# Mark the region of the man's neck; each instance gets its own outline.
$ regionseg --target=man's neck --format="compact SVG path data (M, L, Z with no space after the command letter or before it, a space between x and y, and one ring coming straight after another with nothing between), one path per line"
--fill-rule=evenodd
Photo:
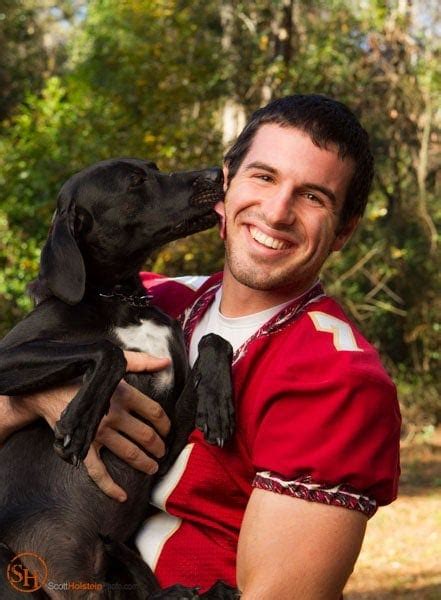
M226 317L240 317L257 313L294 299L300 296L309 289L314 282L310 282L300 286L292 286L271 290L257 290L249 287L241 283L234 278L230 271L226 268L224 272L222 287L222 296L220 306L220 313Z

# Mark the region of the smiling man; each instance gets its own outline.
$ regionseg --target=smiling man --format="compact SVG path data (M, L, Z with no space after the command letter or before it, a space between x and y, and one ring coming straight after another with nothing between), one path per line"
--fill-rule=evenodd
M324 96L296 95L278 99L256 112L225 158L225 202L217 205L226 252L224 272L205 279L200 287L146 273L143 278L158 303L177 316L181 312L191 363L196 359L198 342L205 333L216 332L230 341L234 350L232 371L236 406L236 434L224 448L209 445L197 429L171 471L157 486L152 501L162 510L146 522L139 532L136 544L164 587L178 582L207 589L219 578L240 588L243 600L330 600L339 598L359 553L368 519L382 506L395 500L397 490L400 419L395 387L381 365L377 352L364 338L335 301L326 295L317 277L329 254L342 248L352 234L364 212L373 175L373 162L367 135L353 114L342 104ZM154 430L130 416L133 411L143 414L164 435L169 421L152 401L125 385L116 395L86 462L92 477L106 493L122 500L123 491L111 480L99 458L98 447L104 445L146 473L156 466L151 455L160 456L164 450L162 441ZM8 430L4 424L4 435L30 418L29 414L48 412L30 399L26 416L5 400ZM163 363L140 356L130 358L129 368L161 368ZM72 394L59 392L58 413ZM52 423L57 416L45 416Z
M197 343L204 334L214 331L229 340L234 348L233 371L237 425L235 438L223 449L208 445L199 431L194 432L179 461L154 492L154 503L164 511L147 521L138 538L138 547L164 585L177 582L208 587L218 578L239 586L245 600L338 599L358 557L367 521L379 507L395 499L399 472L398 455L400 420L395 388L382 367L377 354L334 300L327 296L318 280L320 269L331 253L341 249L354 231L364 211L373 175L373 161L366 133L346 106L319 95L295 95L276 100L256 112L225 158L225 201L217 206L226 253L224 272L210 277L187 303L184 326L192 363L197 355ZM155 279L157 299L166 298L170 283Z

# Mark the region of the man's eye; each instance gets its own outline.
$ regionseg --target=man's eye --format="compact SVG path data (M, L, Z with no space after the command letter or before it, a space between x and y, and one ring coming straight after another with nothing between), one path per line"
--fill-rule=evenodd
M306 198L312 202L317 203L321 205L325 204L324 203L323 199L316 195L312 193L306 192L305 195Z
M266 174L256 174L255 177L265 182L270 182L274 181L274 180L273 176Z

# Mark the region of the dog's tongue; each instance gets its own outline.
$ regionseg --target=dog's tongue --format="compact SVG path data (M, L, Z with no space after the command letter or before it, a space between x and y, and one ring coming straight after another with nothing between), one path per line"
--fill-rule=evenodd
M221 239L225 240L225 208L224 201L220 201L215 204L214 209L214 210L219 217L219 232Z

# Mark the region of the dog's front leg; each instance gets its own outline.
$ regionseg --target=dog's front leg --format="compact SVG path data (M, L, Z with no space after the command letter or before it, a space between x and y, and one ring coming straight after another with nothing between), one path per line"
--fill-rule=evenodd
M197 396L198 400L195 426L202 431L207 441L222 447L233 435L235 424L234 405L231 368L233 352L231 344L218 335L214 334L209 334L202 337L198 346L199 355L193 369L196 373L197 381Z
M0 350L0 394L13 396L27 394L61 384L77 376L84 376L83 385L63 412L55 428L55 448L62 458L73 464L78 464L86 455L101 420L108 410L112 393L125 373L126 363L122 350L110 342L105 340L95 343L81 345L50 341L36 340Z
M173 438L166 458L161 463L160 474L165 473L173 463L187 443L189 437L195 426L203 432L207 441L221 446L232 437L235 427L233 394L231 372L232 347L227 341L215 334L208 334L201 339L198 347L199 353L198 358L191 371L184 388L178 399L172 419L172 426Z

